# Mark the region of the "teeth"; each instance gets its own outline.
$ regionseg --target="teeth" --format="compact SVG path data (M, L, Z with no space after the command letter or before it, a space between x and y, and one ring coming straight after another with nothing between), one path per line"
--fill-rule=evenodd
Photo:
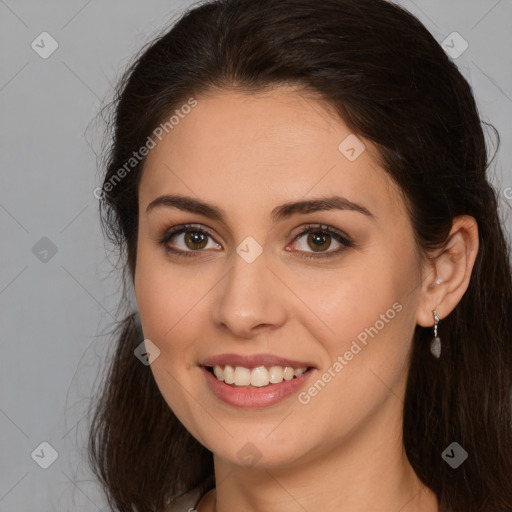
M246 386L263 387L272 384L276 384L280 383L284 380L289 381L295 377L299 377L308 369L305 367L295 369L291 367L272 366L268 368L261 366L251 369L238 366L234 368L228 364L223 368L219 365L213 366L213 373L219 381L238 386Z
M269 370L269 381L272 383L278 383L282 382L283 378L283 368L279 366L271 366Z
M291 367L285 367L283 371L283 377L285 380L289 380L293 379L294 375L294 369Z
M216 365L213 369L214 373L218 380L223 381L224 381L224 372L220 366Z
M253 369L250 373L250 385L257 387L261 387L265 386L269 384L269 373L266 368L262 366L263 367L258 367Z
M223 376L224 381L228 384L234 384L235 381L234 376L234 370L231 366L227 365L226 365L224 369Z
M234 383L237 385L242 386L246 386L250 385L251 381L251 372L249 369L242 367L238 367L238 365L235 369L234 374Z
M303 368L298 368L296 369L295 369L294 373L295 377L299 377L300 376L304 373L305 369Z

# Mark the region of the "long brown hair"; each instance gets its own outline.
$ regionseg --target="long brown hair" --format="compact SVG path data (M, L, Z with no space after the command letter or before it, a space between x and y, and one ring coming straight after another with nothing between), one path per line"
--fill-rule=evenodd
M509 250L499 219L497 196L486 175L489 163L482 123L469 84L423 24L403 8L384 0L216 0L189 9L173 27L144 48L119 82L110 127L114 139L107 156L100 210L105 235L117 244L128 282L133 279L136 260L138 211L137 190L144 159L131 168L125 166L136 150L144 145L154 129L192 96L196 98L215 87L255 92L284 84L295 84L329 102L352 131L375 143L384 167L403 192L419 250L424 254L444 244L455 216L468 214L478 222L480 246L468 289L455 309L442 323L443 356L437 361L429 352L431 329L416 327L404 406L403 436L407 457L421 481L436 493L442 510L472 512L510 512L512 508L512 423L511 400L512 378L512 285ZM111 506L120 511L157 511L171 498L202 483L204 491L214 485L212 454L190 435L168 407L158 389L150 369L134 357L134 348L144 340L133 311L129 311L116 332L117 345L91 422L89 452L91 466L102 483ZM440 455L454 440L468 452L468 459L455 470Z

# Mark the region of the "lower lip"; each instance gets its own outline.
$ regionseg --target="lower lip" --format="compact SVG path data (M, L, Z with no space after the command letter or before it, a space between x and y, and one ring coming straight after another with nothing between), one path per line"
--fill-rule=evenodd
M295 393L303 386L315 370L311 369L300 376L287 381L285 380L278 384L270 384L264 387L235 386L227 384L218 380L211 372L204 367L201 368L211 391L222 401L232 406L250 408L258 408L270 406L279 403Z

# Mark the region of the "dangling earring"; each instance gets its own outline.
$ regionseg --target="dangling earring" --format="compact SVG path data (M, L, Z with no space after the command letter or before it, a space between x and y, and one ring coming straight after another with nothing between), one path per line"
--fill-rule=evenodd
M434 325L434 337L431 342L430 347L431 352L433 356L439 359L439 358L441 354L441 341L439 337L438 336L438 330L439 318L436 311L434 310L433 312L435 324Z

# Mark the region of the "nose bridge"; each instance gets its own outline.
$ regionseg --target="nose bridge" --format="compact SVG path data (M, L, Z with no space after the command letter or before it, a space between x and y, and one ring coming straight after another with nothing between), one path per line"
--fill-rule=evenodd
M286 314L285 303L282 296L282 288L268 267L269 264L266 251L254 240L249 237L238 245L230 260L231 267L225 278L215 310L215 316L214 320L217 325L223 325L231 330L235 335L243 337L249 337L254 334L255 328L263 325L276 327L284 322Z

